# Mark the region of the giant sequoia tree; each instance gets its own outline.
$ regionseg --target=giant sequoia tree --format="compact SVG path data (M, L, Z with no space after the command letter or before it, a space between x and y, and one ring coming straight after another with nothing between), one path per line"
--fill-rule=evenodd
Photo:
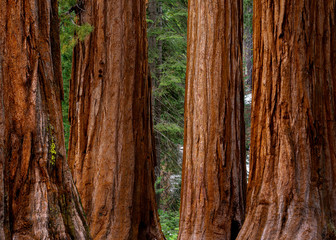
M32 1L22 1L0 0L0 166L0 239L89 239L85 219L65 156L65 152L61 106L61 99L63 93L60 58L58 9L56 0Z
M242 50L243 6L241 0L189 0L188 36L188 57L186 87L185 120L185 135L183 163L181 212L179 239L183 240L216 239L234 239L243 223L245 212L245 201L246 179L243 104Z
M251 163L247 202L247 217L238 239L242 240L249 239L284 239L288 240L311 239L335 239L336 209L336 94L336 0L322 1L318 0L272 1L254 0L254 55L251 154Z
M70 106L71 136L69 144L69 161L90 225L91 232L94 239L114 239L118 240L137 239L164 239L159 224L155 201L154 178L155 153L151 114L151 82L148 76L146 29L146 9L145 0L132 1L128 0L108 1L99 0L93 1L79 1L78 14L79 24L90 23L94 28L92 34L84 41L80 43L75 47L73 59L73 69L70 93Z

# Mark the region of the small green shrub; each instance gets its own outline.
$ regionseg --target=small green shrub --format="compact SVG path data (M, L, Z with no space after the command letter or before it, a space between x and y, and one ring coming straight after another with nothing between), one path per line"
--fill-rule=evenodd
M175 240L178 238L179 224L179 211L167 211L159 209L160 221L162 229L163 232L167 240Z

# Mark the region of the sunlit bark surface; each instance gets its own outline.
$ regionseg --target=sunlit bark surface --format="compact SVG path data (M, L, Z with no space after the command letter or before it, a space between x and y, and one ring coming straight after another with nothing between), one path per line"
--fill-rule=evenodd
M242 32L243 26L242 1L216 0L189 0L188 38L188 55L186 89L185 118L185 128L181 204L180 214L181 214L179 240L224 239L235 239L244 221L245 209L246 176L245 161L245 145L243 107L242 46Z
M60 56L58 9L56 0L34 1L24 1L0 0L0 167L0 239L89 239L86 223L77 192L72 180L71 174L65 158L65 152L61 104L63 92Z
M75 47L73 61L73 70L70 93L70 108L71 136L69 144L69 163L89 221L91 233L94 239L125 240L131 240L164 239L159 223L155 200L154 179L155 154L151 112L151 82L148 76L146 27L146 8L144 0L132 1L128 0L98 1L84 0L78 10L79 24L90 23L95 29L88 38Z
M238 239L287 240L303 240L336 239L335 225L336 221L336 111L336 0L322 1L317 0L305 1L268 1L254 0L254 54L251 153L250 172L247 201L247 217Z

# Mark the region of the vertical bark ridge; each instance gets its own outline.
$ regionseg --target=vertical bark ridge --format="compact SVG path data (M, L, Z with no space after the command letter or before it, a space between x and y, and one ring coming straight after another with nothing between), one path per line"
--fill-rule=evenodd
M155 163L153 135L151 112L151 83L148 75L145 4L145 0L137 1L93 1L85 0L82 6L83 10L78 14L80 24L89 23L94 27L94 31L87 39L76 46L74 52L70 94L70 113L71 131L69 155L69 161L90 225L92 235L94 239L164 239L159 223L155 200L154 181L154 169Z
M336 160L335 153L336 134L335 129L335 95L335 53L336 49L335 40L335 1L263 1L254 1L254 56L251 149L251 166L247 202L247 217L238 239L335 239L335 187Z
M5 224L6 219L5 214L5 183L4 179L5 157L5 137L0 137L0 239L5 239L5 228L6 222ZM4 48L1 46L4 46L4 37L1 37L0 40L0 136L3 136L5 135L5 125L4 104L3 99L4 91L2 77L3 79L3 64ZM5 20L6 14L5 9L3 3L0 6L0 33L4 33L6 28Z
M188 56L186 86L185 123L184 155L183 160L181 213L179 239L234 239L243 223L245 212L246 172L245 165L245 147L243 105L242 50L242 30L243 24L242 1L226 1L222 0L210 1L190 0L189 5L188 34Z

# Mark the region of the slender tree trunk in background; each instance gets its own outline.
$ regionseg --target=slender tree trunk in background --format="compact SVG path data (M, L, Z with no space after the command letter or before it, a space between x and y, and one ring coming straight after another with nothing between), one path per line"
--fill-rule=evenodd
M250 4L245 4L247 5L245 8L246 12L243 13L248 16L245 17L249 19L246 19L247 23L245 23L244 31L243 46L243 57L245 61L244 78L246 79L245 83L248 88L247 90L251 90L252 88L252 80L253 60L253 38L252 34L253 34L251 26L247 26L249 25L248 23L252 24L250 20L249 16L251 15L253 11L253 7L252 3Z
M77 192L72 180L71 174L65 158L66 153L65 149L61 105L61 100L63 92L60 56L58 9L56 0L36 1L22 1L0 0L0 147L0 239L89 239L86 223Z
M315 0L307 1L268 1L254 0L254 54L251 157L246 220L238 238L239 240L256 239L303 240L336 239L335 231L336 215L336 111L336 0L324 1Z
M84 41L75 46L73 61L73 73L71 81L70 98L70 113L71 131L69 155L69 161L76 185L82 198L82 202L89 221L92 237L96 239L122 240L133 239L145 240L150 239L164 239L159 223L156 207L154 185L154 169L155 163L153 130L151 112L151 82L148 76L147 47L146 34L146 9L145 0L131 1L127 0L119 1L93 1L85 0L80 7L79 24L88 23L94 27L93 33Z
M151 60L154 60L149 64L150 74L152 79L153 85L153 92L155 93L156 89L158 89L160 84L161 72L160 66L162 65L162 41L157 39L157 34L153 33L148 40L148 47L149 51L153 51L155 57ZM162 15L161 4L160 0L149 0L148 7L148 18L153 22L148 25L149 29L153 28L157 29L158 28L162 28L162 21L161 19ZM157 164L155 171L156 178L160 178L161 147L160 143L161 137L159 133L155 133L155 148ZM159 96L154 96L152 102L154 111L153 112L154 122L160 121L161 115L161 105L160 101ZM156 201L159 208L160 201L160 193L156 193ZM160 188L161 184L159 182L156 188Z
M189 0L188 34L188 56L186 86L185 121L185 129L181 202L179 239L183 240L220 239L235 239L244 220L246 182L244 120L242 57L243 17L242 11L243 7L241 0Z

